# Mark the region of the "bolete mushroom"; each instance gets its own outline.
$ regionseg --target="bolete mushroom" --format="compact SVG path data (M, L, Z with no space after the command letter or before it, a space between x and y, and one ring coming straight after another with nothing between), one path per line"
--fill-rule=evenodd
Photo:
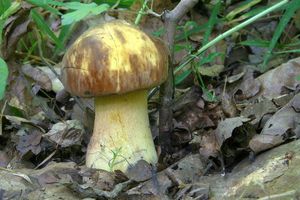
M132 166L140 160L144 160L152 164L157 163L157 156L149 124L147 104L147 97L148 89L161 84L167 78L169 52L167 48L161 40L148 35L134 26L122 21L116 21L105 23L87 31L77 39L67 51L63 59L62 77L63 83L67 91L74 95L84 97L95 97L95 118L93 134L89 143L86 156L86 164L88 167L107 170L109 171L118 169L126 173L127 169Z

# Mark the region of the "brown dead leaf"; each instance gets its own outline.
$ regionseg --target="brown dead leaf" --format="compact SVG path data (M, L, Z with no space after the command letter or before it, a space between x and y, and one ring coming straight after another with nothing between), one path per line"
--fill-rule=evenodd
M215 158L217 158L219 155L220 150L220 146L218 145L214 131L208 131L203 133L198 136L199 138L197 142L198 142L200 146L199 151L200 154L204 159L207 162L210 157Z
M150 179L152 177L154 170L155 169L152 169L151 165L144 160L139 160L135 165L129 168L126 174L127 174L128 178L135 181L140 182Z
M249 151L249 142L253 137L256 133L255 128L249 122L250 119L242 117L234 117L236 118L232 118L224 119L226 120L220 122L217 129L215 130L216 138L225 162L227 166L228 165L232 164L239 156L240 155Z
M47 91L51 91L52 87L51 81L49 77L42 71L39 69L35 67L33 67L29 64L26 64L22 66L22 71L25 75L29 77L40 86Z
M235 94L235 99L239 101L245 100L255 96L259 93L261 86L259 81L255 80L253 74L253 70L251 70L248 68L246 73L244 76L242 81L240 85L238 86L237 91Z
M213 65L209 67L200 67L198 70L201 75L205 76L214 77L218 77L220 74L224 69L224 65L216 64Z
M182 159L177 163L167 169L166 170L166 174L178 185L186 183L192 183L196 181L198 177L196 176L203 170L204 166L198 154L191 154L193 155L188 155Z
M91 132L93 127L94 127L94 121L95 117L94 108L94 103L93 98L82 98L80 99L82 106L81 108L78 104L75 104L72 110L70 110L71 119L80 121L84 126L85 128L86 126L88 131ZM68 104L67 103L65 107L67 108ZM68 109L70 109L69 107Z
M55 93L59 93L58 92L63 90L64 88L63 84L61 82L57 76L58 74L58 77L61 73L61 68L57 67L53 67L52 69L57 73L55 75L54 72L48 67L38 67L38 69L44 72L48 77L51 81L51 90L55 92Z
M218 125L217 129L215 131L217 141L220 147L223 143L223 142L232 136L233 132L234 129L242 126L244 122L248 122L250 120L249 118L241 117L237 117L233 118L228 118L223 121L221 121Z
M244 67L243 69L240 73L239 71L238 73L231 76L227 78L228 83L233 83L241 79L246 73L246 71Z
M50 131L43 136L50 138L48 139L63 147L66 147L71 146L77 144L81 144L82 138L85 131L83 127L79 121L75 120L67 120L69 121L61 122L57 123L53 125Z
M175 125L178 131L178 133L183 131L185 135L186 136L190 135L190 131L194 131L195 129L211 127L215 125L213 121L211 119L210 112L208 113L204 113L205 102L202 100L200 89L197 87L192 87L191 89L187 91L182 95L178 97L172 108L176 121L176 125ZM211 112L214 113L215 115L215 112Z
M278 109L271 100L265 99L259 102L247 105L246 108L241 111L241 116L253 119L251 122L251 124L257 125L261 120L263 116L264 116L267 114L271 114L275 113Z
M300 134L295 132L299 130L300 115L297 111L299 108L300 94L297 94L288 104L276 112L266 123L261 133L262 134L257 135L250 141L249 145L252 150L256 153L260 152L264 150L269 149L282 143L286 140L295 135Z
M0 55L1 53L3 58L7 59L13 55L16 49L16 46L19 40L27 31L30 21L31 23L31 19L29 16L29 8L26 8L22 6L22 8L16 13L7 20L3 31L4 35L0 53ZM24 4L26 3L21 3Z
M154 176L149 180L127 191L126 193L129 197L134 196L134 199L138 199L138 197L143 197L143 195L157 195L161 199L165 199L165 195L168 194L171 188L178 189L183 188L186 184L191 183L195 183L199 177L199 173L203 170L203 165L201 160L199 154L192 154L194 155L189 155L184 158L178 162L169 167L163 171ZM171 199L175 199L176 194L170 197ZM196 192L194 193L190 193L190 195L195 194L196 196Z
M222 103L222 109L225 115L230 118L235 117L237 114L237 108L233 99L233 97L226 93L225 92L223 96L222 94L222 100L221 105Z
M174 128L172 136L172 144L175 145L185 144L191 141L192 139L191 133L189 129L186 125L181 122L179 124L176 120L172 120L174 121Z
M21 67L20 65L14 62L9 62L8 65L10 69L10 72L8 80L8 85L6 94L8 101L9 105L10 105L26 112L27 113L31 113L26 108L31 105L32 99L32 97L28 88L30 87L30 86L27 81L24 77L19 75L19 70Z
M184 93L180 95L181 96L177 95L175 96L180 96L176 98L176 100L172 106L172 110L175 112L180 111L186 107L187 105L196 104L197 107L203 109L204 107L204 102L201 97L201 90L197 87L193 86L195 87L191 87L188 91L184 91ZM177 93L178 92L179 94L178 90L174 91Z
M186 200L191 199L189 200L196 199L209 199L209 186L208 184L204 184L197 182L198 183L190 184L184 184L176 194L174 199L177 200L185 199Z
M129 185L132 181L127 179L122 178L122 181L118 180L119 177L116 174L102 170L90 169L83 167L80 172L81 178L77 181L73 181L73 184L69 187L78 192L80 193L82 197L90 197L102 199L103 198L113 199L120 195L121 191Z
M28 130L22 129L20 129L17 133L18 137L19 135L19 140L17 144L17 149L21 154L22 156L26 154L26 153L30 151L34 154L37 155L41 150L40 141L41 143L42 136L41 132L35 129Z
M79 194L78 194L71 190L67 187L63 185L57 184L52 184L42 189L36 190L35 190L28 194L28 199L35 200L45 199L50 200L60 199L63 200L82 200L82 199Z
M261 84L262 87L260 92L259 95L266 98L271 99L272 99L281 95L289 93L290 91L294 91L299 86L300 82L296 80L296 78L300 73L300 57L288 61L288 62L281 65L276 68L265 73L257 78L257 79Z
M145 195L157 195L166 194L169 188L173 186L174 185L170 179L165 173L166 172L162 172L160 173L159 173L151 179L145 182L138 185L138 186L131 189L126 192L126 193L130 198L130 196L139 197Z
M32 189L32 184L25 179L21 176L16 175L17 172L13 170L9 170L5 168L4 169L0 169L0 180L1 178L0 184L0 188L7 191L18 191L22 190L24 191L27 189ZM24 174L23 174L23 175L27 176Z
M284 106L293 98L295 94L292 93L288 94L282 95L276 98L275 98L272 100L275 105L280 108Z
M3 151L0 151L0 167L6 167L8 164L10 159L7 153Z

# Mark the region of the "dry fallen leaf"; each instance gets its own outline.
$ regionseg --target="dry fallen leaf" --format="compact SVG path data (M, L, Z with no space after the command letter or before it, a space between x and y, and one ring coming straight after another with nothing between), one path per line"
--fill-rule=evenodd
M217 128L215 132L217 141L220 147L222 145L224 141L232 136L233 132L234 129L242 126L244 122L248 122L250 120L249 118L241 117L237 117L233 118L228 118L223 121L222 121L219 123Z
M299 105L298 103L300 100L300 94L297 94L289 103L274 114L266 123L263 129L260 134L253 137L249 144L250 148L256 153L260 152L267 149L274 147L282 143L288 139L300 133L295 132L299 130L300 113L297 110Z
M84 128L79 121L75 120L67 120L69 121L61 122L57 123L53 125L50 131L43 136L50 138L48 139L63 147L67 147L72 145L79 144L81 143L83 135L85 132Z
M17 149L21 154L22 156L26 154L26 153L30 151L34 154L36 155L39 154L42 149L41 148L40 143L42 138L42 134L39 130L31 128L32 129L25 130L27 129L20 129L17 133L18 137L19 135L19 140L17 144Z
M276 68L265 73L257 78L257 79L261 84L262 87L260 92L259 95L268 99L272 99L279 96L291 92L289 91L294 91L299 86L300 82L296 80L296 78L300 73L300 57L299 57L288 61L288 62L281 65Z
M259 102L256 102L252 104L247 105L241 112L241 116L253 119L250 123L255 125L258 124L265 115L275 113L278 109L276 105L270 100L266 99L263 100Z
M38 68L30 66L32 65L26 64L22 66L22 71L25 75L29 77L40 86L47 91L50 91L52 88L52 86L50 78L41 70Z

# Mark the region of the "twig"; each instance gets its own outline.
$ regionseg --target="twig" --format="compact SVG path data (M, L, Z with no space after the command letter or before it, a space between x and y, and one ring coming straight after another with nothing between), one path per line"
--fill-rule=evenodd
M112 191L105 191L100 189L94 188L93 187L94 192L99 196L97 197L104 197L108 198L112 199L110 198L115 198L120 194L123 189L133 182L132 180L130 180L120 183L117 184Z
M173 125L172 121L173 117L171 106L174 94L174 77L173 73L174 59L174 55L173 51L174 45L174 39L176 28L176 26L179 21L188 11L194 7L198 0L181 0L177 6L171 11L167 11L163 14L162 19L163 17L165 23L166 33L164 37L165 41L167 41L171 54L167 81L161 86L160 90L161 108L159 114L159 142L162 149L162 153L171 153L171 140L170 136L173 129Z
M296 192L295 190L291 190L283 193L271 195L264 197L258 199L261 200L266 200L277 199L281 199L279 198L283 199L285 197L287 197L288 199L292 198L291 199L296 196Z
M7 104L7 100L5 100L4 104L1 110L0 117L0 136L2 136L2 126L3 128L2 123L2 118L4 114L4 112L6 108Z

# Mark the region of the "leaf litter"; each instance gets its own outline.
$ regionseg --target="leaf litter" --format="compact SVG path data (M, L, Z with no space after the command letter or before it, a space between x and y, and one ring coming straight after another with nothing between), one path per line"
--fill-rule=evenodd
M174 153L163 158L155 170L148 163L139 162L127 176L120 172L109 172L84 168L84 157L91 133L91 129L94 116L92 99L76 99L65 92L59 80L36 53L42 49L33 49L33 57L24 55L17 46L23 37L33 33L31 29L33 21L29 17L31 5L23 2L21 10L9 18L4 28L4 41L1 47L1 55L5 60L10 70L5 101L1 101L0 167L0 196L9 199L19 197L26 199L81 199L85 198L152 199L221 199L225 196L233 199L250 197L265 198L265 194L286 195L295 199L299 189L290 181L289 191L284 190L284 183L290 180L298 180L299 175L293 173L299 163L299 140L300 135L299 120L299 88L300 58L291 59L294 55L288 57L284 55L275 57L269 63L270 70L262 74L257 68L259 62L263 61L267 48L250 45L248 49L238 45L238 39L255 40L258 35L265 40L270 40L278 22L272 18L254 24L245 30L252 34L243 33L223 41L206 53L206 60L198 70L202 80L207 88L203 88L196 73L190 73L187 78L176 86L175 97L172 107L174 114L174 131L172 135ZM175 54L175 64L179 63L188 53L195 50L181 47L197 48L203 40L203 32L196 32L187 38L191 44L187 45L184 39L176 38L180 48ZM197 7L181 21L180 25L195 18L200 25L207 23L207 16L202 15L211 9L205 11ZM153 17L145 17L140 26L151 33L164 23ZM157 130L159 99L155 96L150 100L153 111L150 112L152 130ZM172 1L156 1L153 7L159 10L161 5L173 9ZM44 56L50 57L51 53L47 48L53 48L53 43L49 38L45 41ZM48 19L55 29L59 28L60 19L54 18L51 14L47 14ZM133 15L120 12L118 17L130 20L134 19ZM221 26L212 31L215 37L227 28ZM83 29L93 23L79 22L78 26ZM60 54L51 57L55 62L59 62ZM215 100L210 99L208 91L215 95ZM55 65L56 73L60 74L59 65ZM211 59L217 51L219 56L215 60ZM196 59L194 65L199 66L200 59ZM193 31L194 26L188 26L188 31ZM29 63L21 65L20 59ZM131 9L136 10L139 5L134 5ZM29 38L24 38L27 45ZM101 17L95 21L102 21ZM290 35L297 34L291 31Z

